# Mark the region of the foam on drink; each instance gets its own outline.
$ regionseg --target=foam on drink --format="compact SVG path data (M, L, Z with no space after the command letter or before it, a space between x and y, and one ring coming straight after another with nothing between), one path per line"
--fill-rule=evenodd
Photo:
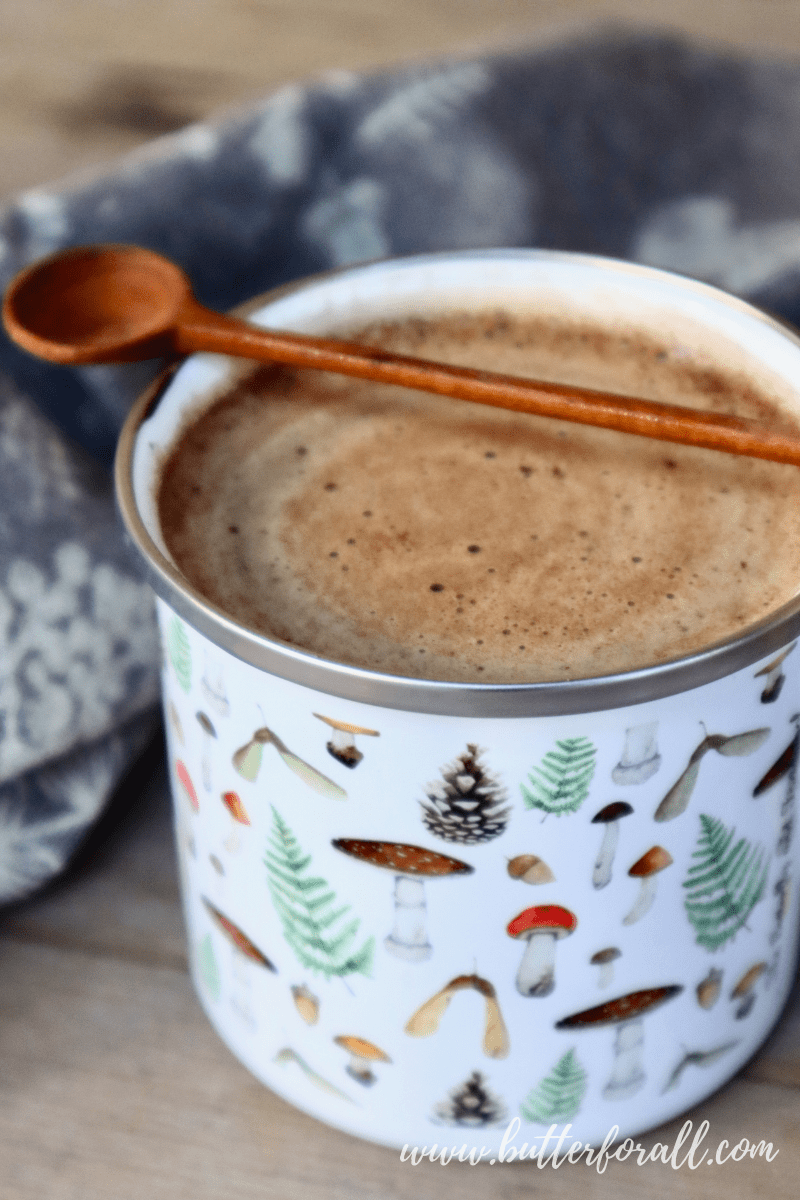
M320 655L387 673L458 681L529 682L598 676L675 658L736 633L792 598L800 580L800 472L790 467L527 416L316 372L261 368L244 369L236 385L185 430L162 473L158 505L165 542L179 567L201 593L245 625ZM493 312L382 324L347 335L409 354L727 412L789 426L789 419L761 379L684 355L644 331Z

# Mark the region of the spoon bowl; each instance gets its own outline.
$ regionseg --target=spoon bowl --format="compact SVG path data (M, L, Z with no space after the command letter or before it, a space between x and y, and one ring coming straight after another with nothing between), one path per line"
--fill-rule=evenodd
M71 365L117 361L133 361L162 354L170 350L171 334L182 308L192 300L191 282L177 266L155 253L137 246L113 245L80 247L44 260L18 275L5 295L2 318L12 339L30 353L56 363Z

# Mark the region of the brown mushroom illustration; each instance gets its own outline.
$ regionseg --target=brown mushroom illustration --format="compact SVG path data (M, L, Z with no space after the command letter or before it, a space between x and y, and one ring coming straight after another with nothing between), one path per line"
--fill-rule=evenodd
M319 1016L319 999L303 984L291 986L291 992L295 1006L299 1014L306 1024L313 1025L317 1023Z
M622 801L615 801L608 804L598 811L592 819L592 823L603 825L603 836L597 859L595 863L592 878L594 887L599 889L606 886L611 881L613 861L619 837L619 821L625 817L630 816L634 811L631 805Z
M233 947L243 958L260 966L276 974L277 969L267 956L252 942L248 936L205 897L201 897L202 901L218 928L222 930Z
M636 991L557 1021L556 1029L581 1029L613 1024L617 1026L614 1048L614 1063L611 1076L603 1091L605 1099L619 1101L634 1095L644 1084L645 1076L642 1064L643 1042L643 1017L679 995L684 989L680 984Z
M419 962L428 959L432 952L427 933L425 887L425 879L473 873L474 868L463 861L411 844L344 838L331 841L334 848L363 862L392 871L395 875L394 901L395 905L395 917L393 929L383 942L387 950L395 956L410 962Z
M541 885L555 881L555 876L546 862L534 854L521 854L509 860L507 868L508 875L512 878L531 885Z
M232 756L232 764L240 775L252 783L256 780L261 764L264 745L272 745L286 765L308 786L319 794L335 799L347 799L347 793L342 787L291 752L282 740L268 727L264 726L255 731L250 742L239 748Z
M346 1035L340 1035L333 1039L335 1043L350 1053L350 1060L346 1067L347 1073L355 1080L363 1086L371 1086L377 1081L377 1077L371 1069L370 1064L376 1062L390 1063L392 1061L388 1055L377 1046L365 1039L356 1036Z
M633 907L623 920L623 924L630 925L642 918L650 909L655 898L656 888L656 876L674 862L673 858L663 847L655 845L635 862L628 872L629 877L641 879L641 886L639 894Z
M785 676L782 669L783 662L794 649L797 643L795 641L755 674L754 678L765 677L765 685L760 697L762 703L771 703L777 700L785 681Z
M330 718L318 713L313 713L315 717L328 725L333 731L331 740L326 743L326 748L330 755L346 767L353 769L363 760L363 753L357 749L354 736L359 735L376 737L380 736L379 732L368 728Z
M604 988L610 986L613 981L614 969L613 963L621 956L621 951L616 947L607 947L596 952L590 959L591 964L599 967L598 988Z
M212 791L211 769L212 745L213 740L217 740L217 733L211 721L205 713L198 711L195 716L203 732L201 762L201 774L205 791Z
M656 741L657 720L626 729L625 742L620 762L613 768L611 776L614 783L620 786L643 784L658 770L661 760Z
M698 1003L704 1010L710 1010L718 1000L721 990L723 973L720 969L712 967L705 978L696 986L696 994Z
M510 1047L508 1035L498 1003L495 989L489 981L475 974L456 977L415 1011L404 1027L410 1037L428 1037L437 1031L443 1015L447 1009L454 994L459 990L471 989L476 991L485 998L485 1024L483 1048L487 1056L498 1059L507 1057Z
M525 997L545 997L554 990L555 950L556 941L572 934L577 925L576 915L560 905L539 905L524 910L507 925L507 934L513 938L525 940L526 945L515 982L518 991Z
M741 1001L735 1012L736 1019L741 1019L748 1015L755 1002L755 984L765 971L767 966L766 962L762 961L750 967L737 983L731 992L731 999Z
M230 853L234 853L239 847L240 841L238 825L249 826L251 823L247 812L238 794L232 790L222 793L221 798L224 805L231 817L232 827L230 833L223 843L225 847Z

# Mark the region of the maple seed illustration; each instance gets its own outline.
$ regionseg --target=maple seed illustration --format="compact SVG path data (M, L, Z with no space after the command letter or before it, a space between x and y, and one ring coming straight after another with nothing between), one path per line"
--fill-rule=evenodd
M421 1006L406 1023L405 1032L411 1037L425 1037L434 1034L438 1029L442 1018L456 992L465 989L475 990L485 998L485 1028L483 1044L484 1053L489 1057L499 1059L507 1057L510 1047L507 1030L501 1014L494 987L490 982L476 975L457 976Z

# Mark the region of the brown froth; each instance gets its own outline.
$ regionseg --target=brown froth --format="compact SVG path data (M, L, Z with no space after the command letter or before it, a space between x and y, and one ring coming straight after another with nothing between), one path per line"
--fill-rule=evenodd
M203 594L247 625L324 656L391 673L456 680L523 682L592 676L673 658L730 635L790 599L800 579L800 474L796 469L530 417L312 372L257 368L187 430L162 473L159 506L165 540L181 570ZM760 382L678 353L644 334L491 313L364 329L360 338L407 353L596 387L786 423Z

